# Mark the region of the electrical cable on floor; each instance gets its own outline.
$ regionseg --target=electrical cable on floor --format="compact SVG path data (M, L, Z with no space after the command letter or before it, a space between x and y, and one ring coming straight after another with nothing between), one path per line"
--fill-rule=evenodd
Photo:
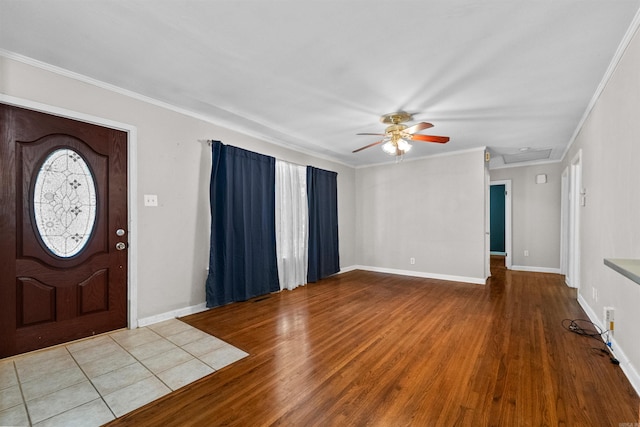
M602 343L604 346L599 350L603 353L609 355L611 363L618 365L620 363L613 353L611 340L610 339L610 334L611 330L602 331L602 330L599 326L588 320L582 319L564 319L562 322L562 326L567 330L573 333L595 339Z

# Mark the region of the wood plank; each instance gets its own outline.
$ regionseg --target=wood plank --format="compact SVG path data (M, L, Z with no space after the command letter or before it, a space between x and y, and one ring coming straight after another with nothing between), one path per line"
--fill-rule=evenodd
M576 300L576 291L563 285L563 275L508 271L494 260L493 275L486 286L355 271L262 299L232 304L187 317L185 321L248 352L250 356L112 422L110 426L259 425L418 425L468 426L615 425L638 422L640 400L621 370L596 349L598 342L570 333L560 325L564 318L587 318Z

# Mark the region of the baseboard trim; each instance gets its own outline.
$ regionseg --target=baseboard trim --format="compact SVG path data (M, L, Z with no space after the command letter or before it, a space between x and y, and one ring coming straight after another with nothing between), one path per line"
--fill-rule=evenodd
M526 266L512 265L511 270L519 271L532 272L546 273L561 274L561 272L560 268L537 267L535 266Z
M352 266L352 270L361 270L384 273L433 279L449 281L460 282L484 285L486 284L486 279L480 278L461 276L447 275L435 273L413 271L407 270L394 269L360 265Z
M163 313L156 315L138 319L138 326L142 327L161 322L167 320L188 315L198 313L207 310L206 303L203 303L192 306L182 308Z
M199 304L174 310L143 318L137 319L137 326L142 327L168 320L205 311L208 309L205 302ZM358 269L358 266L350 266L341 269L337 274L341 274Z
M620 363L619 365L625 375L639 396L640 394L640 374L636 371L621 347L616 341L614 336L611 340L612 345L611 346L612 352ZM605 330L600 320L594 311L583 297L578 292L578 302L588 316L590 321L597 325L601 330Z
M486 285L485 279L460 276L446 275L431 273L392 269L357 265L353 265L347 267L341 268L337 274L341 274L356 270L361 270L418 277L442 280ZM157 323L171 319L201 312L207 310L206 303L202 303L143 318L137 319L138 327L142 327Z
M340 274L356 270L358 269L358 266L354 265L346 267L339 269L341 270L337 273L335 274Z

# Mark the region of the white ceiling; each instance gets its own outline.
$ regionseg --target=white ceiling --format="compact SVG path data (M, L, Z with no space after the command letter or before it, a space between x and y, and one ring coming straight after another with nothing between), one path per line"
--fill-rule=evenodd
M421 133L450 136L448 145L416 143L407 158L488 146L493 154L492 167L501 166L500 154L519 153L521 148L551 149L551 160L561 158L640 7L640 0L513 0L491 1L467 0L337 0L169 0L0 0L0 49L43 62L162 101L209 118L213 122L273 142L357 166L394 161L377 147L352 155L353 150L377 140L375 136L355 136L359 133L384 131L379 115L402 109L414 114L414 121L430 121L435 127Z

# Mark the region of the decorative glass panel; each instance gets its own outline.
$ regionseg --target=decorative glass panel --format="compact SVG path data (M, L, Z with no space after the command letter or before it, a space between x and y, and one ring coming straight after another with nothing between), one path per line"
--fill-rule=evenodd
M46 158L37 174L34 190L33 199L35 218L37 229L46 247L54 254L60 257L67 258L77 255L87 244L95 224L96 212L96 192L93 175L84 159L74 150L66 148L54 151Z

